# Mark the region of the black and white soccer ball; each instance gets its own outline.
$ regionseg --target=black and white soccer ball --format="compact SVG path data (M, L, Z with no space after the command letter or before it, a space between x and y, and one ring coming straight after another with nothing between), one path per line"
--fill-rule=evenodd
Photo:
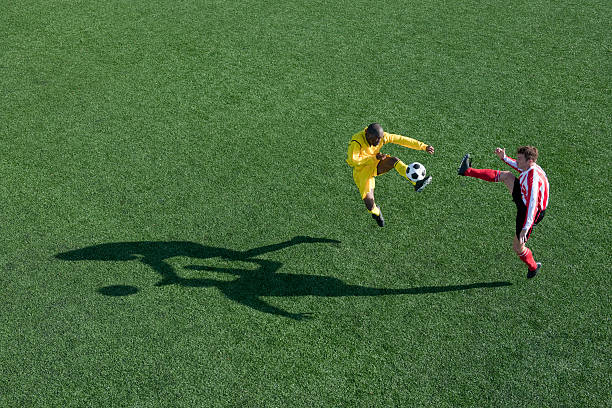
M406 172L409 179L413 181L413 182L417 182L424 179L426 176L426 170L423 164L422 164L418 162L414 162L409 164Z

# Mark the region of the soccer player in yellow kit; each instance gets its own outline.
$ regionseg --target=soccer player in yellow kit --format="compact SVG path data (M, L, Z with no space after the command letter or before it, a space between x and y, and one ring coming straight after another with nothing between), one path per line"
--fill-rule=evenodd
M404 136L384 132L382 126L377 123L373 123L363 130L353 135L349 144L346 162L353 168L353 177L366 207L380 227L384 227L384 220L380 208L375 204L374 197L375 177L385 173L393 168L413 185L416 192L421 192L432 180L431 175L416 183L409 179L406 172L408 166L398 158L380 153L382 146L386 143L392 143L417 150L424 150L430 154L434 154L434 147Z

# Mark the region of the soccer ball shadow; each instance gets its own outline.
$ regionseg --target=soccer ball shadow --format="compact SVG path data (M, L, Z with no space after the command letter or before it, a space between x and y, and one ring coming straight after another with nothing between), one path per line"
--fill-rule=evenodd
M134 294L140 291L136 286L122 285L112 285L110 286L103 287L99 289L98 288L98 292L106 296L126 296Z

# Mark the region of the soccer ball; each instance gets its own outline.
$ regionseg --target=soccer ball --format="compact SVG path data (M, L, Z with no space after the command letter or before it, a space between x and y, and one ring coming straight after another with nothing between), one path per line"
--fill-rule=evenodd
M415 162L409 164L406 173L409 179L413 181L413 182L417 182L424 179L426 175L426 169L421 163Z

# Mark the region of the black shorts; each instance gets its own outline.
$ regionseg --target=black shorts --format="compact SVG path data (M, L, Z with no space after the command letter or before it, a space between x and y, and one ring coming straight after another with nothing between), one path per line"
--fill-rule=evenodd
M527 206L523 203L522 199L521 188L520 184L519 179L515 177L513 189L512 194L512 198L517 208L517 212L515 226L516 237L519 237L523 227L527 213ZM527 234L527 240L531 234L533 227L539 223L543 219L545 214L545 210L538 210L535 215L534 222L532 226L529 230Z

